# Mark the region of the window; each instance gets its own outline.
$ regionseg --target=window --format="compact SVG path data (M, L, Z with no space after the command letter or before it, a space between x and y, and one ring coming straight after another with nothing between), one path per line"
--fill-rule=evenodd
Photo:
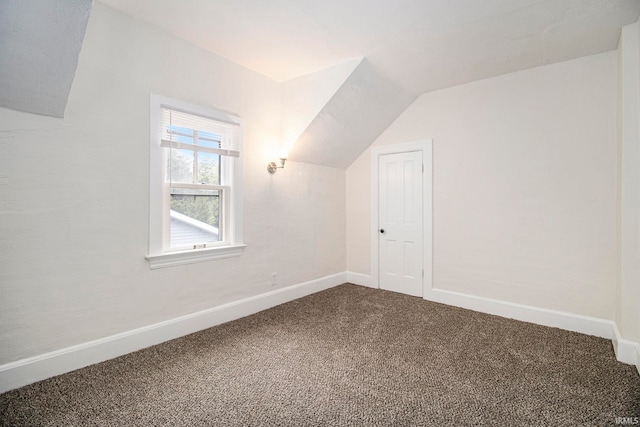
M151 99L150 186L150 219L149 258L151 269L240 255L243 251L241 221L241 123L239 117L219 111L196 106L152 94Z

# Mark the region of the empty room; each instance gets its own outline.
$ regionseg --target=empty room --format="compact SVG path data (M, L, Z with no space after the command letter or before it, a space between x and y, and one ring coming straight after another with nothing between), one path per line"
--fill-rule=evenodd
M640 0L274 0L0 0L0 426L131 425L221 426L516 425L593 426L640 425Z

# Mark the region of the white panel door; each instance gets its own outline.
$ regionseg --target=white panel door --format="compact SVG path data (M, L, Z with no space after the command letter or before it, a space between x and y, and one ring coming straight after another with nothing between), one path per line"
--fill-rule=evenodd
M416 296L423 296L423 198L422 179L423 167L421 151L379 155L379 225L378 229L379 251L380 288Z

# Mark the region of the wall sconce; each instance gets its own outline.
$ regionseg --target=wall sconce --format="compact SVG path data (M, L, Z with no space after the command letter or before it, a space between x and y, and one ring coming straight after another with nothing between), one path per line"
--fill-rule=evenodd
M280 160L281 165L279 166L274 162L270 162L267 166L267 171L272 175L276 173L277 169L282 168L284 168L286 160L286 157L281 157Z

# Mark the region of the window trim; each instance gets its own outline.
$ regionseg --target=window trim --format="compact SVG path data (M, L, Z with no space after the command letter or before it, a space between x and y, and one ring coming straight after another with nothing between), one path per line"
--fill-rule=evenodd
M231 188L228 207L229 236L228 245L176 251L166 251L164 239L168 237L164 231L166 226L165 210L168 206L164 196L165 186L163 179L163 169L161 136L159 132L160 126L160 107L169 107L221 121L235 123L242 125L240 117L226 112L189 103L155 94L150 94L150 122L149 183L150 189L149 222L149 250L145 258L149 261L151 269L160 268L239 256L243 253L246 246L243 241L242 212L242 157L229 157L225 160L233 163L232 171L227 172L227 185ZM241 150L243 141L239 140L239 146Z

